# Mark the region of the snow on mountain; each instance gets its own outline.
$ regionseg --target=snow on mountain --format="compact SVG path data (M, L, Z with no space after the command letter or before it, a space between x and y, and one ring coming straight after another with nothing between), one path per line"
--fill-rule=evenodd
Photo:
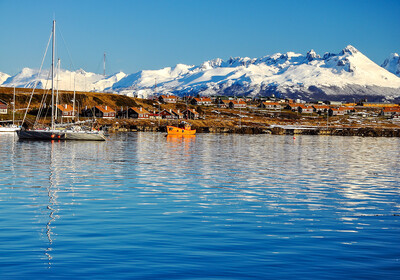
M198 66L178 64L174 67L168 67L157 70L144 70L133 74L127 75L121 72L108 77L79 70L73 72L62 69L56 79L59 89L91 91L110 91L130 96L146 97L150 95L171 93L179 95L223 95L268 96L272 94L283 97L309 99L351 100L365 98L378 101L387 100L393 101L400 100L400 78L394 74L399 75L399 58L398 54L392 54L383 64L383 68L376 64L354 47L350 45L338 53L326 53L320 57L313 49L304 55L291 52L268 55L260 58L232 57L225 61L219 58L204 62ZM32 87L37 80L39 87L50 88L49 70L43 71L38 77L38 70L24 68L21 72L5 81L2 86Z
M93 83L93 87L95 91L103 91L110 88L116 83L120 81L122 79L127 76L126 74L122 72L119 72L104 78L104 76L102 76L103 78Z
M396 53L392 53L383 63L381 66L390 72L400 77L400 58L399 54Z
M253 59L246 57L231 58L226 61L219 59L204 62L199 66L191 66L179 64L173 69L169 67L158 70L148 70L129 75L117 83L113 85L112 89L119 92L126 91L130 89L132 93L139 90L147 90L148 94L171 92L179 95L196 94L209 95L213 94L238 95L248 95L252 96L276 94L284 96L306 98L306 99L327 97L342 98L348 95L350 100L357 96L372 96L376 95L382 98L391 99L400 97L400 78L394 75L373 62L354 47L350 45L337 54L327 52L321 57L312 50L305 55L289 52L285 54L278 53L273 55Z
M115 83L127 75L122 72L106 77L102 75L84 71L81 69L74 71L60 69L60 72L55 74L55 87L64 90L93 91L104 91L105 89L110 87ZM36 88L51 89L51 70L49 69L43 70L39 75L39 70L36 69L24 68L21 72L5 80L2 86L11 87L33 88L36 84Z
M6 81L6 80L11 76L5 73L0 72L0 85Z
M168 82L170 83L188 74L193 66L190 66L182 64L178 64L174 68L168 67L158 70L143 70L134 74L128 75L112 86L112 88L116 90L126 88L146 88L155 87L156 84L162 84Z

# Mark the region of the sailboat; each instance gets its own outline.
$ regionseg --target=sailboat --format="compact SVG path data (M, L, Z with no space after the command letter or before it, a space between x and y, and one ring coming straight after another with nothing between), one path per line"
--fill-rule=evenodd
M29 130L23 129L17 131L18 136L20 140L82 140L101 141L105 141L106 139L102 131L94 130L89 130L84 128L80 126L73 126L69 128L60 129L56 129L55 120L54 85L54 71L55 41L55 29L56 23L53 19L52 38L52 58L51 71L52 75L51 86L52 87L51 94L51 126L45 129L33 129Z
M0 132L15 132L20 130L22 128L19 126L15 125L15 88L14 86L13 103L13 117L12 124L6 125L0 125Z

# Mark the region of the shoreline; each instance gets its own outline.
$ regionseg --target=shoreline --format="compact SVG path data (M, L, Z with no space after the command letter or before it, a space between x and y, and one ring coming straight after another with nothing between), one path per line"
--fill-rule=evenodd
M150 119L116 118L112 119L96 118L94 128L106 130L111 133L116 132L133 131L166 132L166 125L177 125L182 121L187 121L199 133L271 134L276 135L321 135L375 137L400 137L400 120L391 120L378 114L382 108L355 107L357 112L353 114L337 116L330 116L314 114L302 114L288 110L269 110L258 107L258 103L253 101L249 102L248 107L243 109L235 108L220 108L216 105L208 106L189 105L182 101L172 104L166 104L151 100L135 98L108 93L76 92L76 98L80 108L91 107L101 104L107 104L116 110L129 107L140 107L151 112L166 110L174 110L195 109L199 114L199 118L194 120L178 119ZM23 119L23 112L20 108L25 108L32 89L16 88L16 111L15 120ZM35 123L36 115L45 90L36 90L40 92L34 95L32 102L33 109L28 113L24 126L31 127ZM0 88L0 98L11 104L14 88ZM60 91L60 100L71 100L74 92ZM1 121L12 119L11 111L0 116ZM41 120L41 125L48 125L50 121L46 116ZM80 117L76 120L89 120L89 118ZM48 96L45 102L50 103Z
M374 127L333 127L290 125L272 125L268 126L262 125L247 125L237 126L233 125L229 126L199 126L195 124L195 122L188 120L188 122L192 124L192 128L196 129L196 133L209 133L232 134L260 134L283 135L312 135L335 136L349 136L372 137L400 137L400 128ZM117 120L113 124L110 121L98 120L97 127L99 129L106 129L109 133L128 132L166 132L166 125L177 125L179 121L161 121L160 125L155 121L151 124L139 121L128 121L122 122Z

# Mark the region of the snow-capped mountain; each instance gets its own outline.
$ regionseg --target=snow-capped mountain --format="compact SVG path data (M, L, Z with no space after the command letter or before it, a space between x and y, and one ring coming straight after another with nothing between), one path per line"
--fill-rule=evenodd
M6 81L6 80L11 76L5 73L0 72L0 85Z
M278 53L260 58L236 57L225 61L219 58L205 62L198 66L178 64L174 67L168 67L158 70L144 70L133 74L127 75L121 72L105 78L101 75L90 73L80 70L72 72L63 69L57 77L60 89L72 89L81 90L110 91L128 95L136 95L142 97L154 94L169 93L180 95L225 95L268 96L272 94L283 97L309 99L350 100L365 98L372 101L388 100L393 101L400 101L400 78L394 74L398 69L398 55L394 54L383 64L384 68L374 63L354 47L350 45L338 53L326 53L321 56L312 50L304 55L291 52L282 54ZM36 79L39 83L39 87L50 88L49 71L43 71L38 78L38 71L26 68L14 77L9 77L2 86L32 87Z
M55 74L55 87L64 90L92 91L103 91L107 88L109 88L115 83L126 76L122 71L111 76L105 77L103 75L87 72L81 69L76 71L72 71L61 69ZM9 76L2 84L2 86L11 87L33 88L37 82L36 88L47 89L51 88L51 73L50 69L42 70L41 74L37 69L24 68L21 72L16 75L11 77Z
M168 68L152 71L142 71L128 76L113 85L112 89L116 91L131 89L133 92L146 89L151 93L155 91L159 93L172 92L179 95L192 95L196 94L209 95L219 94L226 95L248 95L252 96L273 94L295 98L314 99L345 99L350 100L367 96L373 99L385 99L392 100L400 97L400 78L394 75L373 62L359 51L352 46L348 46L338 54L326 53L321 57L312 50L305 55L290 52L283 54L279 53L261 58L231 58L226 61L219 59L205 62L199 66L191 66L179 64L174 68ZM153 86L157 82L157 87Z
M400 58L399 54L396 53L392 53L383 63L381 66L390 72L400 77Z

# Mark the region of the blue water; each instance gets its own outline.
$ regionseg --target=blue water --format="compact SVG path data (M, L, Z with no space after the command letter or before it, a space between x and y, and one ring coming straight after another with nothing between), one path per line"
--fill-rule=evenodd
M19 142L13 134L0 134L0 279L311 279L400 279L400 138L379 138L300 136L296 137L267 135L224 135L200 134L193 138L170 138L158 133L127 133L111 135L108 142Z

